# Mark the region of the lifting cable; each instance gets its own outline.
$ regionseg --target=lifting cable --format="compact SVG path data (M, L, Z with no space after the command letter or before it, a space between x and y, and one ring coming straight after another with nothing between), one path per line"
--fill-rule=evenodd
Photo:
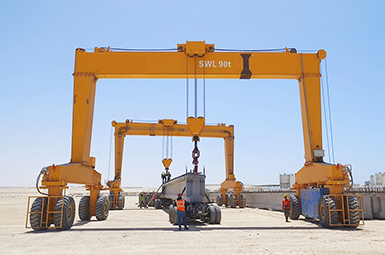
M108 176L107 180L110 180L110 170L111 162L112 146L112 138L113 132L113 128L111 125L110 138L110 143L109 154L108 169Z
M329 121L330 135L332 152L333 162L335 164L334 144L333 137L332 121L331 116L331 109L330 100L329 87L328 74L327 65L327 61L325 57L325 68L326 84L326 88L328 105L329 117Z
M333 137L332 127L331 110L330 100L329 87L328 78L327 65L327 61L325 57L325 77L322 77L321 81L323 104L324 117L325 121L325 126L327 141L328 153L329 161L331 161L331 163L335 164L334 144ZM321 73L323 73L322 65L320 66L321 70ZM326 80L326 85L324 81L324 80Z
M321 86L322 100L324 116L325 121L325 125L326 139L327 144L328 158L330 162L331 160L330 152L329 137L328 119L327 117L326 104L325 91L324 93L325 87L323 80L324 80L324 77L322 77L321 80ZM322 65L320 65L321 72L322 74Z

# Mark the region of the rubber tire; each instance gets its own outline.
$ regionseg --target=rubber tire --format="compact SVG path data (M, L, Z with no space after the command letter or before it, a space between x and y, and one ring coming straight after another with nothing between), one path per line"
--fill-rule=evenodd
M334 198L329 196L329 200L327 195L326 195L319 197L318 208L318 217L321 225L326 228L330 228L334 227L329 224L336 224L338 220L338 213L334 211L335 212L330 212L331 219L329 221L329 202L330 204L330 209L337 209Z
M55 213L54 216L54 221L55 227L59 230L68 230L72 227L74 220L76 212L76 208L74 199L72 197L68 196L64 196L62 199L62 197L58 198L57 202L55 206L55 211L57 212L61 212L62 210L62 213ZM63 203L63 199L64 197L64 201Z
M162 201L159 199L155 199L154 205L155 209L161 209L162 207Z
M90 206L90 196L83 196L80 201L79 204L78 210L79 212L79 216L80 220L84 221L88 221L91 219Z
M246 196L243 194L241 194L240 197L240 202L239 200L240 204L239 202L239 208L245 208L246 206Z
M173 223L173 219L174 207L173 205L170 205L168 213L169 215L169 222L172 223Z
M238 200L237 202L237 196L235 195L230 195L229 202L229 204L231 208L235 208L236 207L238 203L237 204Z
M36 231L44 231L48 229L48 227L45 223L41 224L41 220L46 221L47 204L48 198L46 197L39 197L37 198L36 198L31 206L30 212L42 212L42 214L40 213L30 213L30 224L32 228ZM44 208L42 208L43 206L43 200L44 202Z
M215 206L209 206L208 210L209 212L209 220L208 218L209 224L215 224L216 218L216 211L214 207Z
M348 226L354 228L358 226L360 222L360 213L359 211L349 212L350 223L353 225ZM360 209L359 203L356 197L354 196L348 196L349 209L352 210Z
M123 209L125 205L125 196L126 195L122 194L118 196L118 210L123 210Z
M223 202L223 199L222 194L219 194L216 198L216 202L218 206L222 206Z
M177 207L173 205L170 205L169 210L169 220L171 224L176 225L177 223Z
M226 197L225 206L228 207L230 206L230 195L228 194L226 194Z
M300 203L298 198L299 197L295 195L291 195L290 197L289 195L290 205L290 219L294 220L298 220L298 219L301 214L301 210Z
M215 224L220 224L221 220L221 208L218 206L214 206L215 212Z
M97 199L95 210L96 217L99 221L106 220L108 216L109 210L109 203L108 199L106 195L102 194Z

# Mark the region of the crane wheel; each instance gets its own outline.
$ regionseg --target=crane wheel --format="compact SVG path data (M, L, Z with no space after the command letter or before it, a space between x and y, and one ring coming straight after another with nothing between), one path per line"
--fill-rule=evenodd
M241 194L239 198L239 207L241 208L245 208L246 206L246 198L245 194Z
M230 194L226 194L225 206L228 207L230 206L230 199L231 195Z
M215 212L215 224L220 224L221 220L221 208L218 206L214 206Z
M333 224L337 224L338 218L338 213L335 211L330 212L330 209L334 210L338 208L337 207L335 201L333 197L329 197L326 195L319 197L318 207L318 211L319 219L321 225L326 228L331 228ZM330 207L329 209L329 205L330 203Z
M301 214L301 209L299 201L298 196L292 195L290 197L289 195L290 205L290 219L294 220L298 220L298 219Z
M177 224L177 207L173 205L170 205L169 210L169 219L170 223L175 224L173 225Z
M43 231L48 229L48 227L46 223L47 211L47 204L48 198L46 197L39 197L34 200L34 201L31 207L30 212L30 224L33 229L37 231ZM43 209L43 205L44 203L44 207Z
M214 207L215 206L209 206L208 210L209 212L209 224L215 224L216 218L216 211Z
M54 216L54 221L55 227L59 230L67 230L71 228L73 224L75 216L76 210L75 206L75 202L73 198L69 196L65 196L62 198L63 197L58 198L55 208L55 212L60 212L62 213L55 213Z
M345 211L345 215L349 215L350 225L350 227L352 227L354 228L358 226L360 221L360 212L358 211L349 211L349 214L346 212ZM356 197L352 196L348 196L348 198L349 210L356 210L360 209L359 203ZM346 202L345 200L345 207L347 210Z
M118 198L118 210L123 210L123 209L125 205L125 197L122 193L122 195L119 195Z
M218 206L222 206L223 202L223 199L222 194L219 194L216 198L216 202Z
M96 205L95 208L96 217L99 221L106 220L108 216L109 210L109 202L107 196L103 194L101 194L97 199Z
M90 196L83 196L80 201L79 204L79 216L80 220L85 221L89 221L91 217L90 208Z
M155 209L161 209L162 207L162 201L159 199L155 199L154 204Z
M231 208L235 208L237 205L237 195L233 194L234 195L230 195L229 200L229 204Z

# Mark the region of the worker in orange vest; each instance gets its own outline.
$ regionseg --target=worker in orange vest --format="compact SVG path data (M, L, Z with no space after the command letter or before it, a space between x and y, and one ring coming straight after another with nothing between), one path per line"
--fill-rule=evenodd
M288 220L288 218L290 215L290 201L287 197L289 196L286 194L284 194L284 198L282 204L282 209L283 209L286 220L286 222L290 222Z
M186 201L182 198L182 194L178 194L178 197L175 203L176 203L177 211L177 221L179 226L179 230L181 230L181 222L183 219L183 223L185 227L185 230L187 230L189 229L187 225L186 224Z

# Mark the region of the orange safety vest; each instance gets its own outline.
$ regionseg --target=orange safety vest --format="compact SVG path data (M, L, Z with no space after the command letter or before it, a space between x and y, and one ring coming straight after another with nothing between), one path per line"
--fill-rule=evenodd
M179 210L185 212L185 200L181 199L180 200L176 200L177 210Z
M288 199L283 199L283 209L290 209L290 200Z

